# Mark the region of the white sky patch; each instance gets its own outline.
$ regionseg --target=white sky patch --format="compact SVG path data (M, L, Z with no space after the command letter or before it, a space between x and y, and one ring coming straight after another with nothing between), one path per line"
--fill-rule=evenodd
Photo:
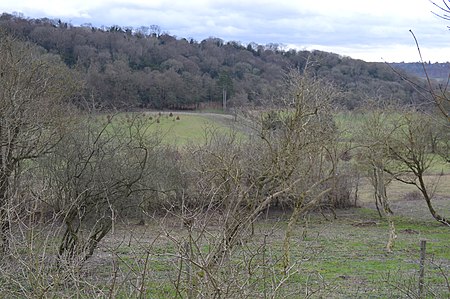
M396 45L386 46L370 47L363 45L355 45L347 47L339 47L316 45L301 46L295 45L288 45L287 48L291 48L299 50L318 50L335 53L343 56L347 56L356 59L360 59L369 62L415 62L420 61L420 57L413 40L412 41L411 45ZM443 60L440 58L448 56L450 52L450 47L440 48L439 49L427 47L420 47L424 61L437 62L448 62L450 60Z
M193 38L199 41L209 37L217 37L227 41L238 41L244 44L254 42L261 44L277 43L294 45L298 48L319 49L370 61L382 61L381 57L387 61L419 61L409 29L414 31L423 49L425 60L445 62L450 60L450 32L447 27L450 23L435 16L430 11L440 12L429 0L347 0L331 1L309 0L261 0L257 1L243 0L11 0L0 0L0 12L22 12L26 18L56 18L77 25L88 23L98 27L115 25L137 27L158 24L162 30L181 38Z

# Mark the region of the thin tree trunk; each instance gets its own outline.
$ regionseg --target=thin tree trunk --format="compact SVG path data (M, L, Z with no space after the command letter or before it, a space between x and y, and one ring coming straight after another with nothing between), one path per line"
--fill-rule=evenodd
M8 213L8 197L7 193L9 188L8 173L7 174L8 168L3 164L3 160L2 153L0 153L0 167L3 167L0 170L0 235L1 243L0 252L4 254L8 252L9 248L9 239L8 234L10 227L10 221Z
M395 226L392 216L393 216L393 212L390 208L389 200L387 196L386 185L386 181L384 175L384 170L379 167L374 167L375 192L375 196L377 201L379 201L383 209L384 214L385 214L389 224L389 236L388 241L386 245L386 250L391 253L395 244L395 239L397 238Z
M1 241L1 254L5 254L8 253L9 249L9 243L8 232L10 228L10 222L9 224L8 214L6 209L6 205L2 202L1 206L0 207L0 217L1 225L0 229Z
M431 199L427 191L425 184L423 180L423 176L419 174L418 176L419 182L419 186L418 186L427 204L429 210L432 216L439 222L445 225L450 226L450 220L443 217L436 212L433 207L431 201Z
M379 178L377 169L379 169L375 166L374 165L373 174L373 179L374 195L376 208L380 219L382 218L382 214L380 209L378 203L383 206L383 201L382 203L381 197L379 191Z

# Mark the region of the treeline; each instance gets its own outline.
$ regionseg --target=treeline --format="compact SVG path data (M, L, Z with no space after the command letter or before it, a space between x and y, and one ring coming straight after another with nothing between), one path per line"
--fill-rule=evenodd
M245 45L235 41L226 42L218 38L209 38L199 42L192 39L178 38L162 31L158 26L136 28L115 26L98 28L88 25L78 26L52 19L30 19L4 13L0 17L0 27L19 38L35 43L51 53L59 55L65 64L71 68L79 71L86 83L86 98L106 106L142 108L194 109L204 103L221 103L224 90L231 105L250 103L259 104L262 99L272 98L277 95L288 69L307 69L313 74L332 83L344 92L336 98L337 103L349 109L357 108L361 100L368 97L409 103L421 101L420 97L410 85L404 81L385 63L369 63L330 53L319 51L308 51L284 50L277 44L260 45L253 43Z
M430 62L422 64L421 62L407 63L401 62L399 63L391 63L392 66L397 69L402 70L417 77L421 78L425 78L427 73L430 78L440 81L444 81L448 80L450 71L450 62L442 63L432 63ZM425 70L423 69L425 65ZM426 74L425 72L426 69Z

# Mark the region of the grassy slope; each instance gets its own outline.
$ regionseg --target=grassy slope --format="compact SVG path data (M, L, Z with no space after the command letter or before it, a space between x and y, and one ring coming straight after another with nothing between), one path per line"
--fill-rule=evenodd
M162 136L164 143L175 145L185 145L191 142L196 143L203 142L205 139L205 129L210 128L220 130L226 133L230 127L225 126L223 121L227 119L226 115L215 114L178 113L174 112L170 117L168 111L160 115L157 113L149 113L147 114L153 118L153 123L150 132L156 132ZM159 119L159 122L155 121Z

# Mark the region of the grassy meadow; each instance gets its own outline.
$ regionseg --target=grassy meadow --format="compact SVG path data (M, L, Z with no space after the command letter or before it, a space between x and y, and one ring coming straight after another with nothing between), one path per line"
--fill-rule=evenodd
M191 143L201 143L205 141L206 129L218 130L224 132L231 130L232 124L232 119L229 115L212 113L165 112L161 113L157 112L148 112L146 115L151 123L149 130L149 133L157 133L162 138L162 142L171 145L182 146Z

